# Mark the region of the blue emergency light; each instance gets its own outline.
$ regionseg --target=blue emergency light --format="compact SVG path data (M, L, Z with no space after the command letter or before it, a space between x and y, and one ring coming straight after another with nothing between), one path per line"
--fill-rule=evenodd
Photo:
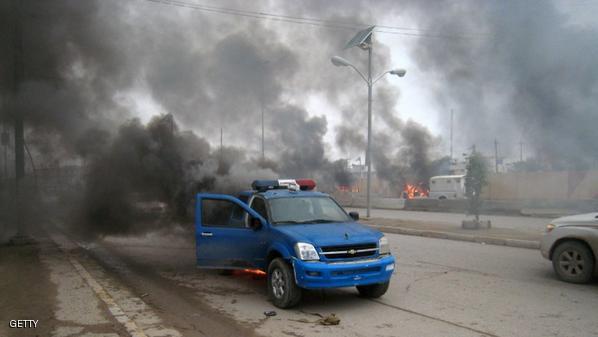
M264 191L272 189L276 189L280 188L280 186L278 182L278 180L254 180L251 186L253 190L260 191Z

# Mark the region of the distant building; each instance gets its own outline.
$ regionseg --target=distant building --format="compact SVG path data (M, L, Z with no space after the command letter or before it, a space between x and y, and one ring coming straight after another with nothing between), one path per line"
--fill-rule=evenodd
M467 171L466 166L467 168L467 163L466 159L453 158L452 160L451 158L450 169L450 174L455 175L465 175Z

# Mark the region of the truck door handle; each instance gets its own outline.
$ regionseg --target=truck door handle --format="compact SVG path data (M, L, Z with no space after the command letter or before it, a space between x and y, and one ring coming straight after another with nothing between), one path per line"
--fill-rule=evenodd
M212 237L213 235L213 233L211 232L202 232L201 235L203 237Z

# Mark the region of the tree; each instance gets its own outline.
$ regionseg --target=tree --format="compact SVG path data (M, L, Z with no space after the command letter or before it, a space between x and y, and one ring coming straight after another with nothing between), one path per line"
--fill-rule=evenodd
M481 190L488 182L488 169L485 160L481 154L475 151L468 157L467 167L466 165L467 173L465 179L465 185L466 193L469 203L469 213L474 215L476 223L479 222L479 214L482 202L481 195Z

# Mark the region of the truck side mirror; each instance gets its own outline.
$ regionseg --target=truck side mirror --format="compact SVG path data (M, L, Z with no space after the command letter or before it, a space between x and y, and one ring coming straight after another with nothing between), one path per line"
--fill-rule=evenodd
M357 212L349 212L349 215L353 220L358 221L359 219L359 213Z

